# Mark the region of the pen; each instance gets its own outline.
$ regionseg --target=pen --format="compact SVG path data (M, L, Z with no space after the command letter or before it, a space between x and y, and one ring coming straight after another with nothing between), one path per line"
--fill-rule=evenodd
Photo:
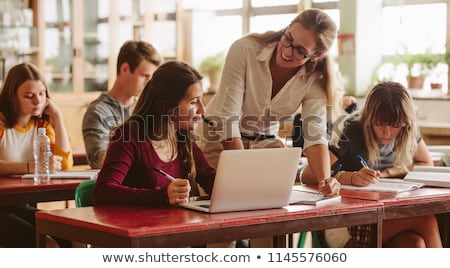
M369 166L366 161L362 156L358 154L357 157L360 162L361 163L363 167L369 167Z
M325 181L326 185L330 180L332 178L336 176L337 174L341 169L343 165L342 164L341 162L333 171L333 172L330 177L331 178L326 179Z
M154 167L153 169L164 176L171 181L175 181L176 179L172 176L162 170L158 168Z
M341 169L343 165L342 164L341 162L334 170L332 174L331 173L331 177L335 177L337 174Z

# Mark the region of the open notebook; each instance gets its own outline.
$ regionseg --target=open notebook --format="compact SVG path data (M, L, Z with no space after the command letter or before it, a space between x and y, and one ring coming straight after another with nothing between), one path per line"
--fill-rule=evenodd
M322 206L339 203L341 202L341 196L337 196L329 197L325 196L317 190L317 186L303 185L294 185L290 200L290 204L293 205L297 204L300 205L309 205Z
M85 179L89 180L92 179L96 179L99 171L98 169L94 169L92 170L74 170L60 171L55 173L51 173L50 176L51 179ZM24 179L32 179L34 178L34 174L26 174L21 176L23 180Z
M402 179L389 178L387 179L378 179L378 182L370 184L367 186L362 187L349 185L341 185L341 189L350 190L365 191L380 192L399 193L414 190L426 186L422 183L416 182L409 182Z
M405 181L412 182L423 183L428 186L445 187L450 189L450 167L428 166L414 166L413 170L408 173L405 178Z
M224 150L220 155L213 189L210 200L205 200L191 201L179 205L183 207L210 213L265 209L274 208L279 208L288 205L298 166L301 155L301 148L271 148L267 149L237 150Z

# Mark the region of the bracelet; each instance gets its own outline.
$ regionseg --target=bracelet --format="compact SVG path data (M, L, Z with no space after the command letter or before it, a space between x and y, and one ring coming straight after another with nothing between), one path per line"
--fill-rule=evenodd
M341 176L346 172L344 171L339 171L336 176L335 176L338 182L340 182L341 178Z
M353 171L350 177L350 185L353 185L352 180L353 175L357 172L355 171Z
M30 173L29 166L29 161L27 161L27 173L29 174Z

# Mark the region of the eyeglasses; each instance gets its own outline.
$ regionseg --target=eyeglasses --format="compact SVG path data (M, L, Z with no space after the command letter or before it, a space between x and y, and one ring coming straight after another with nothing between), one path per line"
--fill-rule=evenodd
M292 48L292 53L295 59L300 60L306 59L315 56L316 53L311 54L309 55L308 56L307 51L304 47L300 46L293 46L292 41L293 43L293 39L289 37L286 33L283 33L281 40L280 38L281 45L285 48Z

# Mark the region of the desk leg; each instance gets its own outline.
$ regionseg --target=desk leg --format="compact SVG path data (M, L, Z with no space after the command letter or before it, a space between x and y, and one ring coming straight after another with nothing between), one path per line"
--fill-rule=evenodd
M383 213L384 213L382 208L378 209L378 215L377 224L373 224L375 225L374 228L376 231L374 235L376 235L374 241L376 241L376 245L374 245L378 248L381 248L382 246L382 237L383 219Z
M41 233L37 230L36 231L36 247L41 248L45 248L46 246L46 235Z
M278 236L274 236L273 239L273 247L276 248L286 248L287 241L286 236L287 235L280 235Z

